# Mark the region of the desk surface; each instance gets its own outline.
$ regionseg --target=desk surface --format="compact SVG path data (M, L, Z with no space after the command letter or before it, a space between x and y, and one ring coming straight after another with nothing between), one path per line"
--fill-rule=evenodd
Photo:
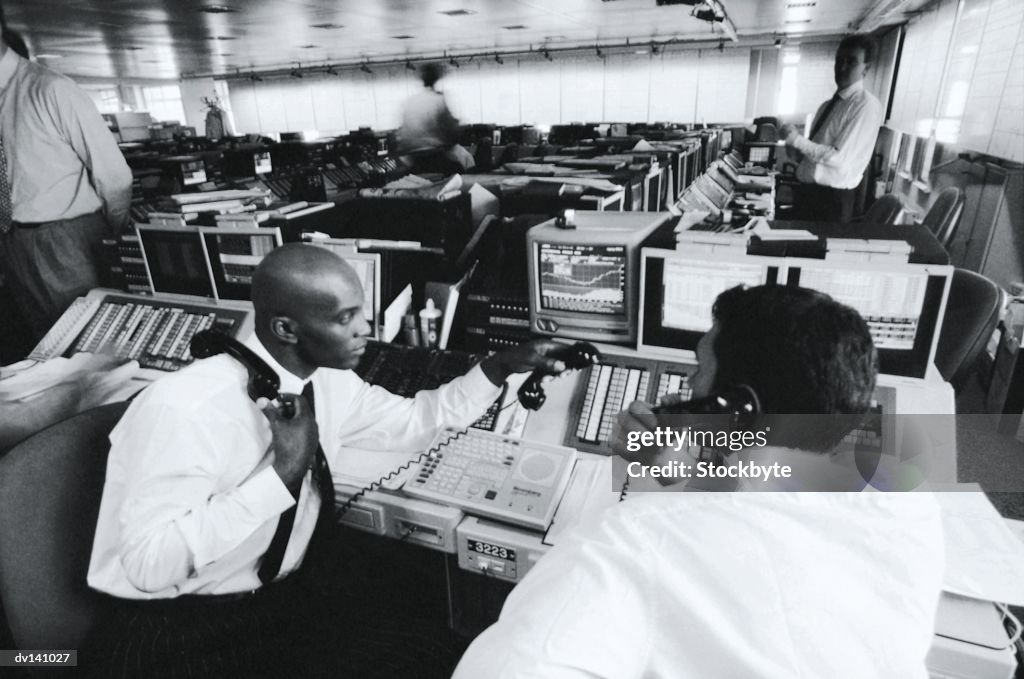
M853 224L834 222L786 220L775 220L769 223L772 229L802 229L826 238L896 239L907 241L913 248L909 261L913 263L945 265L949 263L949 255L927 228L919 225L900 225L857 223Z

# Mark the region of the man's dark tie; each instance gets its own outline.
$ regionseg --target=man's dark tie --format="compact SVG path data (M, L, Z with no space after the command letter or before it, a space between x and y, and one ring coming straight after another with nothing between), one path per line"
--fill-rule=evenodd
M807 139L820 143L815 137L824 127L832 112L836 105L841 99L837 93L829 100L821 114L815 122Z
M0 235L7 233L10 229L12 224L13 206L9 178L7 159L2 138L0 138Z
M281 567L296 515L298 499L296 494L296 504L281 514L274 536L259 568L258 575L264 585L271 583L279 572ZM318 442L313 469L313 481L321 500L321 511L317 525L323 522L326 507L333 507L333 486L329 469L322 447ZM302 393L309 407L311 414L315 415L315 404L311 380L306 385ZM334 512L330 512L327 516L332 516Z

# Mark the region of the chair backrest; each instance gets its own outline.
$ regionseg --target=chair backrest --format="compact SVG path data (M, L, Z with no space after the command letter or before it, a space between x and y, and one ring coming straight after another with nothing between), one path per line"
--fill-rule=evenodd
M969 374L976 360L988 342L997 324L1002 304L1002 291L994 282L979 274L963 269L956 269L953 275L945 314L935 357L936 367L945 379L958 389Z
M922 222L933 234L942 246L948 250L949 245L952 241L959 223L964 201L961 190L956 187L948 187L940 192L935 201L926 214Z
M898 196L894 194L885 194L876 200L867 210L864 215L854 221L872 224L895 224L903 213L904 209L902 202Z
M54 425L23 441L0 460L0 595L14 641L21 649L79 649L103 606L104 597L87 587L86 577L105 476L109 434L126 409L127 403L114 403L96 408Z

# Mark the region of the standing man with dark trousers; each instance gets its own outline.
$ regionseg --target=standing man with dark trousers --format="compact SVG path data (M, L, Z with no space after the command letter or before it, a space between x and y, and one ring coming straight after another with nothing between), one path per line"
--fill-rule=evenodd
M118 232L128 224L132 174L114 139L88 95L67 78L20 56L8 45L6 20L0 7L0 232L0 266L16 306L28 323L27 334L37 341L75 299L98 284L98 257L102 238Z
M788 147L794 150L799 160L797 174L800 184L795 196L796 218L847 223L862 211L857 191L873 152L876 138L883 119L883 110L878 98L865 90L863 80L875 59L875 45L866 35L851 35L842 40L835 55L834 72L837 91L833 97L819 107L807 136L799 134L791 124L784 125L781 131Z

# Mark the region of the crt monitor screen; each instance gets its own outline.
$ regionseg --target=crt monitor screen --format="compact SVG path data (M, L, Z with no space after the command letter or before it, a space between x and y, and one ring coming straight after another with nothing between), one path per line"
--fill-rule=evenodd
M558 243L542 243L538 243L539 285L539 295L540 307L545 310L620 315L625 312L625 283L626 251L625 246Z
M788 284L818 290L857 310L867 323L879 356L879 371L885 374L924 379L928 366L933 359L948 290L951 267L911 264L837 263L810 263L806 260L790 260Z
M254 166L255 174L258 175L267 174L272 172L272 168L271 155L269 151L255 154L254 159Z
M193 228L179 228L167 229L141 226L137 227L139 240L154 294L176 294L212 298L214 293L206 258L197 230Z
M750 287L766 284L780 284L785 281L785 259L731 254L686 255L672 250L645 248L642 253L642 276L639 350L683 360L692 360L699 340L712 326L712 307L719 294L738 285Z
M760 166L767 167L773 166L775 161L775 143L747 143L747 162Z
M208 258L217 296L220 299L250 301L251 297L252 277L257 267L267 254L283 242L278 228L237 228L204 227L200 229Z
M182 164L182 181L184 186L191 186L201 184L207 181L207 176L204 162L200 159L196 159L198 160L186 162Z

